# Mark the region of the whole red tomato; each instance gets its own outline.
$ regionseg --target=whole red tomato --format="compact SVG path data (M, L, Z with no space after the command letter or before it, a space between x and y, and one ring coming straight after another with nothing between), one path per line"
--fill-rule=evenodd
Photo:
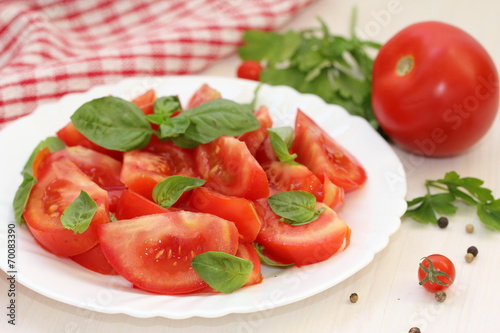
M423 258L419 265L418 274L419 283L427 290L430 292L436 292L448 288L455 281L456 271L453 262L446 256L439 254L433 254Z
M448 24L437 22L422 22L410 26L402 30L383 45L375 59L373 69L372 104L375 115L383 131L397 144L411 152L427 156L448 156L463 152L484 136L490 127L496 115L499 101L498 76L494 63L484 48L472 37L462 30Z
M257 61L251 60L247 60L243 62L242 62L238 68L237 71L237 77L240 78L259 81L260 76L260 72L261 72L263 68L261 64Z

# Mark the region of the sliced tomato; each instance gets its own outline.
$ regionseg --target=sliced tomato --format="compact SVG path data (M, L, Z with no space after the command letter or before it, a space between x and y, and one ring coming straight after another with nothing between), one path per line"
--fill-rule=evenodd
M262 223L255 209L253 202L244 198L224 195L204 187L193 189L190 199L189 204L194 210L205 213L209 213L234 222L241 236L241 242L253 242L255 239L261 227Z
M33 160L32 165L32 173L35 178L38 179L39 175L39 174L38 170L40 166L45 159L47 157L52 154L48 146L38 151Z
M162 181L168 176L173 174L172 168L168 160L164 156L150 152L138 150L135 150L124 153L123 164L121 175L121 181L131 190L147 198L147 199L152 200L152 191L155 185Z
M231 136L222 136L207 144L200 145L196 149L196 159L198 171L202 178L206 180L206 186L226 195L241 197L251 200L267 197L269 193L269 185L265 172L247 148L246 144Z
M199 105L212 100L216 99L221 98L221 93L207 84L203 84L200 88L198 88L189 100L187 108L193 108Z
M367 178L365 170L353 155L352 155L331 137L310 118L300 110L298 110L295 125L296 137L291 150L298 155L296 161L305 165L323 181L326 174L334 184L341 187L347 192L357 189L364 184Z
M235 255L238 245L238 231L233 223L210 214L197 213L184 211L143 216L128 220L123 220L103 225L99 230L99 236L104 254L114 268L121 275L135 286L148 291L161 294L180 294L192 292L208 286L197 274L191 266L192 259L197 255L209 251L218 251Z
M266 132L266 136L263 141L261 145L260 145L255 153L255 157L258 162L262 165L267 164L274 161L279 161L278 157L275 152L274 149L271 144L270 139L268 134Z
M82 133L77 130L70 121L66 126L61 129L56 133L57 137L63 141L67 146L81 146L103 153L112 157L118 160L122 160L122 152L118 151L110 150L100 146L94 143L85 137Z
M147 91L131 100L131 102L140 108L146 115L151 114L154 112L154 103L156 99L156 91L153 89L148 89Z
M31 232L36 240L49 251L59 256L73 256L89 250L98 243L97 225L103 224L109 221L108 198L107 192L93 182L72 162L66 158L61 158L52 162L40 177L32 190L23 215ZM60 218L67 206L79 195L81 191L85 191L97 204L98 208L87 230L82 233L76 233L63 227Z
M125 187L120 179L120 175L122 167L122 163L107 155L81 146L73 146L60 150L49 155L38 168L38 173L44 174L44 169L54 161L63 158L67 158L77 165L79 169L83 172L93 181L108 192L109 204L110 211L115 211L116 203Z
M247 282L244 286L247 286L261 283L263 279L261 272L261 265L259 257L252 243L240 243L237 251L235 255L241 258L252 261L253 265L253 270Z
M123 192L118 201L115 213L116 218L119 220L126 219L130 219L135 217L154 214L165 213L169 212L169 210L162 207L142 196L128 189Z
M75 256L69 257L74 261L83 267L98 273L105 275L119 275L116 271L111 265L106 258L103 253L100 244L97 245L87 251L82 253Z
M264 246L264 253L270 258L278 262L285 264L295 264L299 266L311 264L323 261L329 258L344 247L349 246L351 230L337 215L332 209L322 203L317 203L316 208L323 208L325 209L319 218L307 224L294 226L281 221L279 216L274 213L268 205L266 200L259 200L260 205L255 205L263 222L261 230L257 238L256 242Z
M328 176L324 176L323 188L324 196L322 202L329 206L329 207L335 210L340 208L344 202L345 193L344 189L338 186L331 182Z
M162 142L154 136L149 145L143 150L160 155L166 159L170 167L172 174L181 175L189 177L199 177L195 167L195 159L194 150L179 147L169 141Z
M272 127L273 123L272 119L266 106L262 106L257 109L254 113L260 125L259 129L245 133L237 137L239 140L245 142L250 152L255 156L259 148L262 144L268 135L267 130L268 128Z
M299 164L292 164L275 161L262 166L269 180L269 184L273 185L283 191L297 191L299 190L308 192L314 195L318 201L323 201L323 185L319 178L310 171L306 166Z

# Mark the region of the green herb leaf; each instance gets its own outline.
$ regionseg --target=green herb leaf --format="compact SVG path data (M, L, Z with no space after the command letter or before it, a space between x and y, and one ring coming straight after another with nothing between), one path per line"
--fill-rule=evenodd
M14 215L15 219L18 224L23 224L25 221L23 215L24 210L31 192L31 191L37 182L36 177L35 179L31 173L24 173L23 175L24 177L22 182L15 194L13 202Z
M28 174L32 175L32 167L33 161L39 151L47 147L49 148L50 152L55 152L59 150L63 149L66 147L63 141L56 137L47 137L46 139L42 141L35 147L23 169L22 172L23 175L27 173Z
M297 156L296 154L290 154L289 149L293 143L294 137L294 130L290 127L281 127L277 128L268 128L269 137L271 145L279 160L284 163L296 163L294 161Z
M305 191L288 191L282 192L273 195L268 198L268 204L275 214L283 217L282 221L292 225L300 225L309 223L317 219L324 209L315 209L316 203L316 199L314 195Z
M483 187L484 181L473 177L462 177L454 171L446 173L442 179L434 180L427 180L425 184L427 191L427 195L407 201L408 208L404 216L412 218L420 222L428 222L437 224L437 220L436 213L447 215L452 215L456 213L457 207L453 202L460 200L468 204L475 206L477 214L482 223L487 227L494 230L500 230L500 199L495 199L490 189ZM442 193L432 194L432 190L438 190Z
M148 144L153 133L149 121L140 108L128 101L117 97L102 97L88 102L79 107L71 117L72 122L77 130L90 140L98 145L108 149L120 151L126 151L143 148Z
M182 176L178 175L174 175L166 178L162 181L157 184L153 189L152 196L154 201L164 208L168 209L181 197L184 192L188 191L201 186L205 183L205 180L197 178Z
M494 230L500 230L500 198L495 200L487 203L481 203L477 205L477 214L483 224L487 227Z
M282 264L275 261L269 258L263 253L264 249L263 245L257 243L253 243L255 249L258 255L260 262L266 265L276 267L290 267L294 265L295 264Z
M191 265L198 275L211 287L223 293L231 293L245 285L253 269L253 264L250 260L246 260L226 253L220 252L210 251L198 255L194 258Z
M88 228L98 208L97 204L85 191L81 191L78 197L73 200L66 208L60 218L62 224L64 228L74 231L75 234L85 232Z
M178 144L183 144L183 139L187 139L187 143L196 143L201 144L210 142L219 137L225 135L237 136L244 133L260 128L260 124L250 108L230 100L220 98L202 104L194 108L186 110L174 118L185 117L190 121L189 125L183 134L178 136L179 140L171 140ZM187 148L192 148L192 146L188 146Z
M178 117L169 118L160 124L159 131L159 138L163 138L174 137L184 134L190 125L191 123L190 119L181 115L177 116Z
M181 102L177 96L168 96L166 97L160 97L155 100L154 105L154 114L158 114L165 115L170 117L172 115L176 112L182 110Z

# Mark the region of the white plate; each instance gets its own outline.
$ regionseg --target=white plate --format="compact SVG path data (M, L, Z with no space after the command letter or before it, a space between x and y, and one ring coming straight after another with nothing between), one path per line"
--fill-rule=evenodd
M244 288L227 295L195 296L172 296L154 295L135 289L121 277L105 276L85 270L70 260L56 257L41 249L31 236L25 225L15 227L17 248L15 255L17 280L28 288L53 299L82 308L107 313L123 313L138 317L150 317L159 316L176 319L194 317L219 317L231 313L245 313L269 309L301 300L324 291L356 273L371 262L374 255L388 244L389 238L400 227L400 218L406 208L406 182L402 165L390 146L363 119L351 116L341 107L326 104L317 96L301 94L288 87L264 85L259 92L258 104L264 104L268 106L277 126L292 125L297 107L309 115L358 158L367 171L368 181L362 189L347 195L345 204L338 213L352 229L351 245L344 251L323 262L301 268L281 269L263 268L264 280L261 284ZM222 92L223 97L244 103L251 102L256 83L251 81L228 78L189 76L174 77L152 77L128 79L114 85L100 86L84 93L67 95L56 103L39 107L34 113L13 123L0 132L0 154L3 160L0 166L0 267L8 273L7 256L7 225L14 221L11 203L17 188L22 180L20 172L32 150L42 139L52 135L69 121L70 115L82 104L94 98L111 95L130 99L153 87L159 95L178 95L184 103L202 83L207 83Z

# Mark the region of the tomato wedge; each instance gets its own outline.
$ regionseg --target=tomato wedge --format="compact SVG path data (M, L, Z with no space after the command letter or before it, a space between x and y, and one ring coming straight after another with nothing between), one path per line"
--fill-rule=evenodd
M67 146L81 146L103 153L112 157L120 161L122 157L122 152L107 149L96 144L88 139L80 132L75 128L72 122L70 122L56 133L57 137L63 141Z
M74 261L83 267L98 273L105 275L119 275L116 271L111 265L106 258L103 253L100 244L97 245L87 251L82 253L75 256L69 257Z
M244 198L224 195L204 187L193 189L189 202L189 206L200 212L212 214L228 220L234 222L241 236L241 242L252 242L256 239L257 235L260 230L262 223L255 209L253 202Z
M192 259L197 255L209 251L219 251L235 255L238 245L238 231L233 223L215 216L208 214L181 211L168 213L143 216L128 220L123 220L103 225L99 230L99 237L104 254L108 260L118 273L137 287L152 292L162 294L180 294L192 292L208 286L197 274L191 266Z
M206 180L206 186L226 195L241 197L251 200L267 197L269 194L269 185L265 172L247 148L246 144L231 136L222 136L209 143L201 145L196 148L196 159L198 171L202 178Z
M354 156L342 147L301 110L298 110L295 125L296 137L291 150L298 155L296 161L306 166L323 181L325 174L335 184L341 187L347 192L357 189L363 185L367 178L366 173L364 169Z
M268 135L267 129L272 127L273 123L272 119L266 106L262 106L255 110L254 113L260 125L260 128L256 130L245 133L237 137L239 140L245 142L250 152L255 156L259 148L262 144Z
M59 256L73 256L89 250L99 242L96 229L97 225L104 224L109 221L108 200L107 192L93 182L72 162L68 158L61 157L48 165L32 190L23 215L31 232L36 240L49 251ZM84 190L97 203L98 208L87 230L82 233L76 233L63 227L60 218L66 207Z
M279 216L274 213L268 205L266 200L259 200L259 205L255 205L263 222L261 230L256 240L258 243L264 246L264 253L270 258L278 262L285 264L294 264L301 266L324 261L340 250L349 245L351 230L337 215L333 210L323 203L317 203L316 208L326 208L319 218L307 224L294 226L281 221Z
M196 90L194 94L193 94L188 102L187 108L193 108L197 106L206 102L220 98L221 98L221 93L207 84L203 84L198 90Z
M263 170L264 168L270 184L273 185L282 191L287 191L300 190L308 192L314 195L318 201L323 201L323 185L319 178L309 170L306 166L299 164L292 164L275 161L263 165Z
M165 213L169 212L169 210L162 207L142 196L128 189L124 190L122 194L118 200L116 207L115 215L118 220L126 219L130 219L135 217L154 214Z
M154 111L154 103L156 99L156 91L153 89L148 89L147 91L131 100L131 104L132 103L139 107L143 112L145 115L152 114Z

